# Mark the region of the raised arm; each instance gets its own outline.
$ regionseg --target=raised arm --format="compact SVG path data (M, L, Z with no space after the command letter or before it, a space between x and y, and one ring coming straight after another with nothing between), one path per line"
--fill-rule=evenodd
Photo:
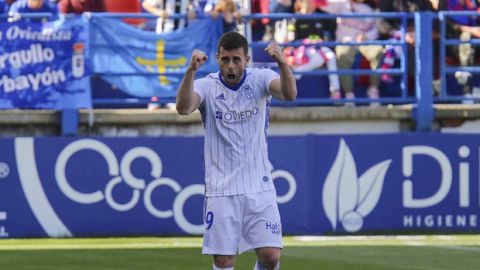
M177 93L176 104L176 108L178 113L182 115L187 115L191 113L195 110L200 106L201 99L199 94L193 91L193 84L197 70L205 63L208 58L204 52L197 50L193 50L192 57L189 66L182 80L179 88Z
M279 46L276 42L271 42L265 50L277 63L280 71L280 79L274 79L270 84L269 89L272 96L278 99L283 100L292 101L296 99L297 93L296 81L294 76L289 66L286 61L284 56Z

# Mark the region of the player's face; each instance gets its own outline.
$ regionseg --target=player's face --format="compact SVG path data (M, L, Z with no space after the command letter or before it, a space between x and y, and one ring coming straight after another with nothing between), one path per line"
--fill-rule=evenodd
M224 49L225 48L221 47L217 56L217 60L219 65L222 78L229 86L234 86L239 83L243 76L246 65L249 61L250 57L244 53L243 48L237 48L229 51Z

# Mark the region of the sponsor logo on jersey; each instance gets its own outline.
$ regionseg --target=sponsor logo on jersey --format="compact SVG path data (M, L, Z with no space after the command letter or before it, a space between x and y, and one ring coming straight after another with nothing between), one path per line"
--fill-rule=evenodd
M245 120L255 116L258 115L259 109L256 107L252 107L254 108L244 110L239 112L233 111L224 112L220 111L216 111L215 119L223 120L226 122L233 122Z
M226 101L225 95L222 93L215 98L215 99L219 100Z
M282 232L281 225L280 223L272 222L266 222L266 226L265 229L271 231L273 235L274 234L281 234Z

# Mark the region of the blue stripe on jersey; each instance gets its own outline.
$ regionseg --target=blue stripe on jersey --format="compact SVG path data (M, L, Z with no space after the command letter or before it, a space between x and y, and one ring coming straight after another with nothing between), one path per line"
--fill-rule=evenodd
M201 117L204 128L206 128L206 110L205 105L204 107L203 105L198 108L198 109L201 115Z
M268 131L269 125L269 117L271 97L270 97L266 99L266 103L265 112L266 113L265 120L264 130L265 136L265 140L267 140Z
M218 74L218 76L220 80L221 83L226 87L231 90L236 91L240 88L245 81L246 77L246 74L247 72L245 68L243 75L243 76L239 83L232 87L230 86L223 80L222 75L219 71Z

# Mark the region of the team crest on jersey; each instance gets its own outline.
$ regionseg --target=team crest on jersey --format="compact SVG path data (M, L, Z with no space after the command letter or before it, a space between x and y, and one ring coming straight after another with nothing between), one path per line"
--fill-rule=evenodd
M253 91L249 85L246 85L243 90L244 90L245 95L247 99L251 99L255 96L254 95Z
M222 93L215 98L215 99L222 100L222 101L226 101L225 95Z

